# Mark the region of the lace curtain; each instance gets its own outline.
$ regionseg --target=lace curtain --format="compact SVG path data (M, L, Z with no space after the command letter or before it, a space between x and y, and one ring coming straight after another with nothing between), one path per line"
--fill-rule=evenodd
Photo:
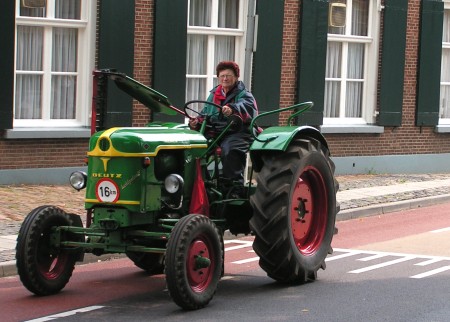
M50 119L74 119L76 110L76 99L78 36L78 30L73 28L22 26L18 25L17 29L16 72L15 119L44 119L43 95L50 95ZM80 19L81 7L81 0L56 0L55 2L47 1L47 6L53 3L55 7L55 19ZM46 18L48 8L30 8L20 7L20 15L24 17L35 17ZM47 32L51 32L51 52L44 52L44 40ZM44 85L44 71L51 67L51 85ZM51 55L51 66L45 67L43 60L44 55ZM43 92L48 87L47 93Z
M330 118L345 117L353 117L357 118L362 116L362 105L364 78L364 66L365 44L341 41L329 41L327 47L326 76L324 107L324 117ZM348 27L329 27L329 33L333 34L359 36L368 36L368 23L369 1L365 0L353 0L352 3L351 21L347 15L347 22L352 21ZM341 103L345 105L345 115L341 115ZM344 100L341 100L341 95L344 95ZM341 92L345 89L344 93Z

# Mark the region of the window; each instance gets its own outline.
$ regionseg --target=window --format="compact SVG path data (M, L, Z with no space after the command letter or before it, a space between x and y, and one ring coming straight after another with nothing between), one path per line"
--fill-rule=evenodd
M29 1L16 1L16 38L14 127L56 127L83 126L88 124L90 104L90 78L94 63L95 39L95 15L96 1L80 0L63 0Z
M247 0L189 0L187 46L186 101L200 99L206 99L211 88L217 84L215 69L218 62L226 60L236 61L239 65L242 72L243 70L244 55L245 49L244 28L247 15Z
M446 125L450 125L450 1L446 1L444 5L443 35L442 44L441 78L440 101L440 105L439 118L440 116L439 124Z
M378 14L375 1L361 0L332 0L330 3L326 69L324 108L324 124L374 124L374 112L376 101L376 68L378 44L374 39L378 39Z

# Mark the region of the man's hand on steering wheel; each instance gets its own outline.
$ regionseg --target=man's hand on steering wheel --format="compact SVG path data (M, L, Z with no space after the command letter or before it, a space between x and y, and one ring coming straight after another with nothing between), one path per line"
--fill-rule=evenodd
M231 115L232 113L233 115L233 111L231 107L227 105L226 105L222 107L222 111L223 115L227 117Z

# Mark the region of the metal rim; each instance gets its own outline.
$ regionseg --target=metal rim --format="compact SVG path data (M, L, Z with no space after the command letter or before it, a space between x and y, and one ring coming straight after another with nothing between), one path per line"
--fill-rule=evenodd
M312 255L318 250L322 243L324 237L327 224L328 202L327 186L325 184L324 179L319 170L314 167L310 166L303 170L296 182L292 193L290 214L291 224L291 231L295 245L301 254L306 255Z
M204 292L212 281L215 265L216 265L213 254L213 249L211 241L206 236L202 235L193 240L188 249L188 256L186 264L187 266L187 276L191 289L195 292Z
M36 259L39 271L42 276L44 276L47 280L56 279L61 276L65 270L69 259L69 254L66 252L57 251L59 252L52 252L47 246L43 246L49 244L49 241L45 242L41 239L38 246ZM49 236L43 236L43 239L49 239Z

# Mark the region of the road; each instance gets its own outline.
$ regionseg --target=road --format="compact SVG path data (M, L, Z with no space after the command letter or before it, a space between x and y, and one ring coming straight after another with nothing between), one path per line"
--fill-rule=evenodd
M435 206L373 217L362 218L338 223L339 233L333 240L334 253L327 258L327 270L320 271L317 282L299 286L284 286L273 282L258 266L257 258L251 248L251 237L226 241L226 253L225 276L220 283L215 297L207 307L201 310L189 312L180 310L171 300L166 289L163 275L148 277L126 259L77 266L71 281L60 294L48 297L35 297L24 289L17 277L0 278L0 309L2 321L48 321L52 320L77 321L146 321L150 320L165 321L193 320L214 321L448 321L450 314L449 292L450 288L450 203Z

